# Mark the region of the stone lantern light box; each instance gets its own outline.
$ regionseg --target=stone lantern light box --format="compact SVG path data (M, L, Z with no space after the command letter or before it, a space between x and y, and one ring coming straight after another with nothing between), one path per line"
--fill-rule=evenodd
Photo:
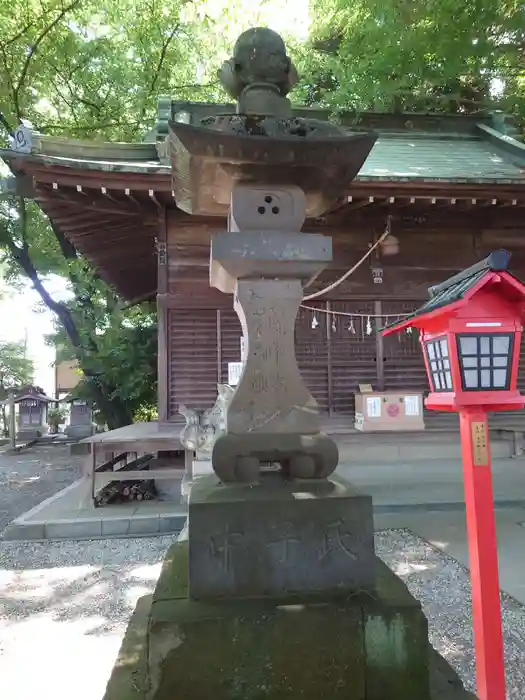
M507 250L499 250L492 253L484 260L429 289L430 299L421 307L401 322L386 327L382 334L387 335L411 327L418 328L431 392L425 402L427 408L444 411L457 411L462 408L481 407L494 411L523 408L524 401L517 389L517 380L523 320L525 316L525 285L507 271L511 255Z

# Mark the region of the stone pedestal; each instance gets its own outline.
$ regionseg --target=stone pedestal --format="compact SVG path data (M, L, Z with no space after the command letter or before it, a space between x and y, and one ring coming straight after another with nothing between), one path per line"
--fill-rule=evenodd
M429 644L427 623L419 603L386 565L374 558L375 593L357 593L352 596L286 596L265 600L195 601L188 597L188 543L180 542L172 546L167 556L154 594L140 599L127 631L103 700L202 700L206 698L217 700L321 700L475 700L475 696L465 691L457 675Z
M215 475L200 478L192 486L189 509L189 596L196 599L225 598L256 598L297 594L347 595L358 590L373 590L375 582L372 506L371 497L359 493L343 479L296 481L285 481L279 473L263 474L259 484L224 486Z
M19 429L16 434L16 442L28 442L34 440L43 436L47 430L47 426L43 426L24 427Z
M65 427L64 433L70 438L79 440L84 438L91 437L94 433L94 429L90 422L90 424L70 424Z
M261 185L239 185L231 192L230 231L213 236L211 248L210 283L225 293L234 293L234 307L239 317L245 341L245 362L241 378L226 408L225 432L214 442L212 453L213 468L223 482L257 482L261 463L278 462L287 475L298 478L325 478L335 470L338 460L337 446L331 439L321 433L317 403L302 379L295 357L295 322L302 299L305 280L320 272L332 258L331 240L323 235L298 233L305 219L305 195L298 187L277 188Z

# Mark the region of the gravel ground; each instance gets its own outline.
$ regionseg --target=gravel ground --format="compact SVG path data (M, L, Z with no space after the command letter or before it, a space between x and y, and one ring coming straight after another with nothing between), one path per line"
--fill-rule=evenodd
M0 534L9 522L75 481L80 475L82 457L71 457L69 453L69 445L46 445L33 448L12 455L0 454Z
M173 538L167 537L74 542L70 541L40 543L0 542L0 696L15 700L32 700L36 697L51 697L55 700L100 700L117 654L125 628L138 597L152 590L158 577L162 559ZM474 690L474 667L469 572L457 562L408 531L386 530L376 534L376 552L406 583L412 592L422 603L429 622L432 643L455 667L469 689ZM79 476L81 459L69 457L69 446L40 446L17 455L0 455L0 532L13 519L74 481ZM507 672L508 700L523 700L525 693L525 608L504 594L502 604Z
M475 663L473 648L470 583L468 570L455 560L408 531L400 530L387 530L376 533L376 551L389 567L404 580L413 595L421 602L429 623L430 639L435 648L452 664L469 690L475 691ZM502 594L501 599L507 681L507 700L523 700L525 696L525 608L508 595Z
M152 590L158 577L162 559L174 537L122 539L74 542L23 543L7 542L0 543L0 696L10 700L33 700L38 697L51 697L55 700L101 700L128 621L138 597Z
M173 537L167 537L78 542L22 543L0 542L0 694L10 700L32 700L36 697L51 697L55 700L100 700L117 654L126 625L138 597L152 590L159 574L162 558ZM377 552L392 569L405 580L414 595L421 600L430 623L431 642L454 666L470 689L474 689L474 673L468 572L457 562L407 531L390 530L376 533ZM508 682L508 700L523 700L525 684L525 609L508 596L502 596Z

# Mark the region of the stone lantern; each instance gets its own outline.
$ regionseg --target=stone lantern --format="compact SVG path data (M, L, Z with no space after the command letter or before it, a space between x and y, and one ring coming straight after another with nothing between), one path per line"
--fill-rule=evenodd
M264 698L268 699L431 700L429 672L434 652L428 641L428 625L419 605L392 571L375 557L371 497L357 492L349 483L333 475L339 459L336 444L320 431L317 405L300 376L294 351L294 325L306 282L332 260L331 239L301 231L307 217L321 215L340 198L361 167L375 141L373 132L347 132L334 125L294 117L286 95L298 77L280 36L268 29L255 28L242 34L219 74L224 86L237 101L236 114L219 114L194 126L174 119L168 127L176 204L190 214L228 216L228 231L218 231L211 239L210 283L232 298L243 329L245 352L243 371L222 415L213 422L208 414L205 427L215 426L210 456L214 473L198 477L191 486L186 533L169 551L146 617L137 609L129 637L109 685L106 700L129 695L150 700ZM205 418L182 408L188 419L186 443L199 447L198 422Z
M217 434L212 451L212 467L223 482L258 482L261 465L277 463L288 477L326 478L337 468L338 452L335 442L321 432L317 403L302 379L295 357L294 328L305 284L332 261L332 240L327 236L301 232L306 218L320 215L342 197L349 182L358 174L376 139L375 132L349 132L325 122L294 117L287 94L298 78L281 37L270 29L256 28L241 34L235 45L233 58L225 62L218 74L226 90L237 100L237 113L204 118L198 126L172 120L169 130L174 192L179 207L191 214L228 216L228 230L214 235L211 242L210 285L231 296L241 323L245 344L245 360L242 374L226 409L223 433Z

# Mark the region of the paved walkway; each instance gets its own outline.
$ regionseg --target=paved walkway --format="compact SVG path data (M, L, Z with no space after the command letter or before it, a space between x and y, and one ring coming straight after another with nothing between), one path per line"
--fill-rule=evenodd
M338 473L348 479L363 491L372 495L375 508L374 520L376 529L405 527L448 554L465 566L469 567L464 504L462 466L459 460L440 462L426 460L423 464L399 464L361 467L340 465ZM525 458L494 460L492 467L496 512L499 558L500 584L502 589L525 605Z
M391 528L404 528L408 529L442 551L447 553L466 567L469 567L467 538L466 534L465 513L456 511L446 512L413 512L405 511L392 514L377 514L374 519L376 529ZM504 508L496 511L499 562L500 588L525 606L525 508Z
M441 505L464 504L464 499L462 465L460 460L437 461L433 460L424 460L420 463L395 463L388 465L345 466L343 461L336 472L362 490L372 495L374 504L378 511L420 507L425 511L427 504ZM520 458L494 459L492 467L495 502L505 505L525 506L525 458Z

